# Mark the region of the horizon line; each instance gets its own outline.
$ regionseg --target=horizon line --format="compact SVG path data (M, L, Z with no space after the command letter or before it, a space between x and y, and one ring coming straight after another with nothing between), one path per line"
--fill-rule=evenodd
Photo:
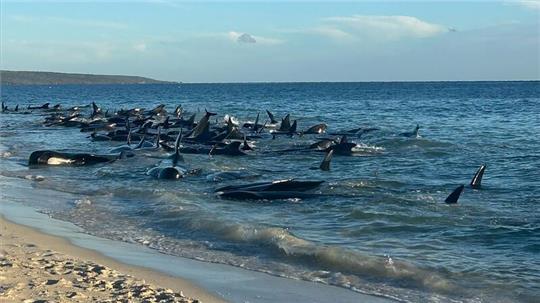
M468 79L460 80L443 80L439 79L433 80L339 80L319 81L315 80L309 81L304 80L294 81L227 81L207 82L171 80L164 80L153 78L149 76L118 74L100 74L77 72L60 72L54 71L32 70L14 70L0 69L0 72L38 72L49 73L70 74L85 75L108 76L117 76L138 77L147 78L153 80L165 82L171 82L169 83L160 83L163 84L221 84L284 84L291 83L289 84L316 83L399 83L438 82L536 82L540 81L540 77L536 79L499 79L485 80L487 79L477 80ZM70 84L59 84L62 85L72 85ZM0 78L0 84L1 82L1 76Z

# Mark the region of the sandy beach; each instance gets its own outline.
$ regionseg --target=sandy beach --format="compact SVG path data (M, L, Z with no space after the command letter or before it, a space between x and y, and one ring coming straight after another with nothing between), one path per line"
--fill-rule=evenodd
M0 216L0 237L1 241L0 256L0 301L5 302L222 302L222 301L187 281L143 268L120 263L92 251L74 246L64 239L41 233L31 228L12 223Z

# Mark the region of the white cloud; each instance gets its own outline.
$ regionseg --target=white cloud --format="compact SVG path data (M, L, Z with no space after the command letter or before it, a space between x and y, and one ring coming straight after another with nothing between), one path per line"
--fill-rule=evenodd
M145 52L147 49L147 44L143 42L139 43L135 43L133 46L133 49L139 52Z
M119 30L128 28L129 27L125 24L117 22L100 20L84 19L75 19L59 17L50 16L46 17L39 17L23 15L12 15L8 17L14 22L27 23L38 23L43 24L44 22L49 23L53 23L72 26L89 27L98 28L115 29Z
M536 10L540 10L540 0L523 0L521 1L517 1L518 4L527 8Z
M311 31L329 37L336 39L349 39L353 37L361 39L381 40L383 41L404 39L405 38L425 38L437 35L448 31L447 27L437 24L430 23L411 16L388 16L366 15L352 15L354 16L331 17L323 19L324 25L311 29Z
M309 30L308 32L309 32L322 35L331 38L339 40L348 39L354 38L352 37L354 36L338 28L333 27L329 26L321 26Z
M267 45L273 45L280 44L284 42L283 40L252 35L251 34L243 33L232 31L231 31L227 33L227 35L230 40L234 42L241 43L254 44L252 43Z

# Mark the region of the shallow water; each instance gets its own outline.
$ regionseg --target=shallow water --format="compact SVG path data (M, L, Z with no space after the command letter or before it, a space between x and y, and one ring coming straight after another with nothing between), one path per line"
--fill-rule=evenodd
M288 84L203 84L112 86L3 86L1 96L10 107L19 104L60 103L65 106L82 105L95 101L102 107L112 109L140 106L149 108L163 102L171 110L180 103L189 111L208 109L223 115L229 112L243 121L254 119L256 112L271 109L278 118L289 112L303 130L319 122L328 122L330 132L365 126L381 128L358 139L362 152L356 157L334 156L330 173L308 169L319 164L323 154L315 152L278 153L274 151L306 146L314 141L314 136L259 140L256 153L240 158L200 155L184 155L187 165L203 168L203 175L176 182L155 181L144 173L162 160L164 153L148 152L133 159L83 168L65 167L27 168L26 163L31 151L42 149L64 149L105 153L113 146L108 142L92 142L76 128L43 127L44 113L0 114L0 168L4 198L33 206L57 218L73 222L92 234L112 239L139 243L170 254L233 265L283 276L332 284L367 293L380 294L403 301L482 302L535 301L540 295L540 248L539 183L540 153L540 82L447 82L443 83L310 83ZM222 200L214 196L213 189L227 184L289 178L327 180L318 192L325 194L314 199L267 202ZM465 189L458 205L450 206L441 202L459 184L467 184L481 163L488 164L482 190ZM243 170L252 177L246 180L216 182L214 172ZM17 188L17 182L29 182L51 194L36 196ZM399 133L411 130L420 123L420 138L401 138ZM44 176L43 182L28 180L37 175Z

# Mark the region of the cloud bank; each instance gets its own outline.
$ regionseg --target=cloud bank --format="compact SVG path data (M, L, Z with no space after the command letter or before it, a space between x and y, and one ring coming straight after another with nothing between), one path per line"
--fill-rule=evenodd
M396 40L410 38L425 38L434 36L448 31L447 27L437 24L427 22L411 16L390 16L368 15L355 15L351 16L347 16L329 17L322 20L322 25L311 29L310 32L315 33L335 39L353 39L388 40Z
M518 4L527 8L535 10L540 10L540 0L524 0L522 1L518 1Z

